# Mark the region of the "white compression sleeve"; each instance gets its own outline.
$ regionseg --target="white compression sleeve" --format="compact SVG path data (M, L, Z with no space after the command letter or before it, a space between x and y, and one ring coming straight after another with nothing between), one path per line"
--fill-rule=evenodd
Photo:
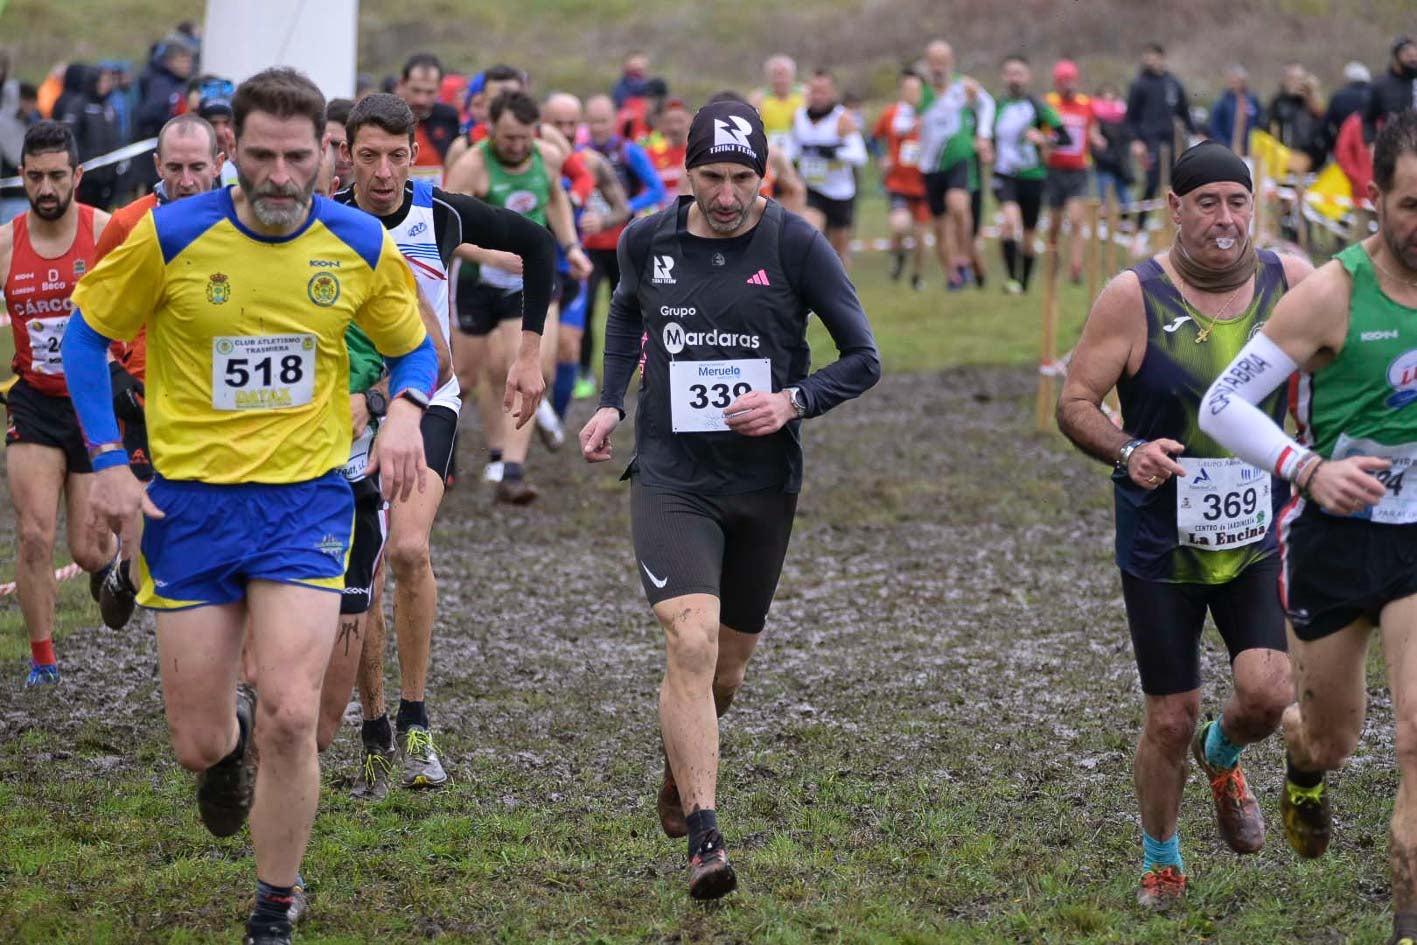
M1199 426L1204 433L1238 457L1259 468L1271 471L1282 478L1293 480L1311 455L1256 405L1285 383L1299 366L1262 331L1251 339L1211 386L1202 399L1199 414Z

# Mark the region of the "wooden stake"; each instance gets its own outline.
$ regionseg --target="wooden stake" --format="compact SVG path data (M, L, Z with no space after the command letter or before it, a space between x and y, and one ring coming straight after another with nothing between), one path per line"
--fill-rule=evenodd
M1087 249L1087 296L1089 307L1096 298L1100 287L1101 252L1100 202L1096 197L1088 199L1086 206L1086 219L1089 230L1089 239Z
M1039 432L1045 432L1052 427L1056 398L1056 379L1053 373L1057 354L1056 346L1057 324L1057 286L1059 271L1058 247L1050 243L1045 251L1042 302L1042 336L1040 352L1040 371L1037 402L1036 427Z
M1118 271L1118 261L1121 214L1115 188L1108 193L1108 238L1106 246L1105 271L1108 279Z

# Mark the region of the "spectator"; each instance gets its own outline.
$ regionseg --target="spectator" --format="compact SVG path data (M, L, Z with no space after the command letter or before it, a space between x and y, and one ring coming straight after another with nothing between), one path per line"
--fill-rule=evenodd
M1211 138L1227 145L1241 154L1248 154L1249 133L1262 125L1262 116L1258 99L1248 88L1248 72L1242 65L1234 64L1226 69L1227 90L1219 97L1211 109L1208 133ZM1243 101L1244 111L1243 128L1237 110L1237 103Z
M1126 121L1133 155L1147 169L1143 199L1150 200L1156 196L1159 189L1162 153L1164 148L1166 162L1173 163L1177 153L1175 145L1175 123L1178 119L1191 136L1196 133L1185 90L1178 79L1166 69L1164 47L1153 42L1147 46L1142 55L1141 67L1129 90L1127 102ZM1144 228L1146 213L1138 213L1138 229Z
M1280 89L1268 107L1268 131L1294 153L1299 162L1291 165L1291 170L1301 173L1316 169L1325 161L1327 149L1322 138L1324 106L1318 92L1317 79L1299 63L1290 63L1285 66Z
M10 59L7 52L0 50L0 179L17 176L26 124L23 101L25 90L18 80L9 75ZM10 191L0 192L0 225L26 209L28 205L22 189L16 188Z
M648 77L649 59L645 54L636 51L628 54L623 61L622 74L612 89L611 97L617 109L622 109L631 98L648 98L650 81Z
M139 80L139 104L134 117L135 136L139 139L155 137L167 120L181 110L184 88L195 70L197 45L186 33L173 33L157 45L148 66Z
M54 106L63 89L63 77L68 64L61 62L54 65L38 87L38 97L37 101L41 119L53 118Z
M125 144L133 140L132 136L133 130L132 123L135 104L132 97L132 76L130 63L116 60L103 60L99 65L100 69L111 73L113 82L112 90L108 97L108 103L112 106L116 118L120 143Z
M67 116L81 109L86 96L85 89L86 82L93 68L85 64L75 62L67 65L64 71L62 91L53 104L50 117L56 121L65 121Z
M1098 198L1106 205L1109 188L1114 193L1119 207L1125 209L1130 204L1129 189L1133 181L1129 153L1129 140L1126 124L1126 106L1116 85L1108 83L1101 86L1092 100L1094 113L1097 119L1097 128L1105 146L1100 147L1094 142L1090 148L1094 164Z
M1324 121L1324 143L1331 151L1336 144L1340 130L1345 120L1352 114L1362 114L1366 109L1372 90L1370 72L1362 62L1352 61L1345 66L1343 74L1347 84L1335 92L1328 105Z
M78 95L61 97L58 107L59 118L73 130L81 163L117 150L120 145L117 117L109 98L116 85L115 73L95 67L82 67L81 88ZM120 171L115 164L87 169L78 183L77 196L80 202L104 209L111 207L115 200Z
M1363 119L1365 142L1372 144L1378 131L1388 116L1417 107L1417 40L1407 36L1401 36L1392 45L1392 60L1388 71L1374 82Z

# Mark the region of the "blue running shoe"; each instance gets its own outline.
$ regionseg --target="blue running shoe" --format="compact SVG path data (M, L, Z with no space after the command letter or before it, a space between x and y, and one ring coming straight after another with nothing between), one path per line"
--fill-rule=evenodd
M56 664L37 664L31 661L31 667L25 683L25 688L32 688L45 686L56 685L60 682L60 673Z

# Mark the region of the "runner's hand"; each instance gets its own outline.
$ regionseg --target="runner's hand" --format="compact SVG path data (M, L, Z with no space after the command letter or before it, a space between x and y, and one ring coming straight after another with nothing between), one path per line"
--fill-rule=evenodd
M94 525L118 534L140 509L148 518L160 519L166 516L150 499L143 483L136 478L128 465L122 465L101 470L95 476L89 499L89 518Z
M610 438L620 421L619 411L612 407L601 407L580 432L579 436L583 457L590 463L603 462L612 458L613 448Z
M797 416L787 392L770 393L762 391L750 391L733 401L725 411L724 416L730 429L746 436L765 436L775 433Z
M415 487L421 494L426 488L425 476L428 471L425 458L421 425L423 411L405 398L397 397L391 401L385 421L370 451L366 475L370 477L379 474L382 494L386 500L407 501Z
M1170 457L1184 452L1184 445L1174 440L1163 438L1148 442L1131 453L1127 466L1127 471L1132 481L1148 491L1157 488L1173 475L1183 477L1187 474L1184 469Z
M593 265L583 250L576 247L567 254L567 260L571 276L578 281L588 279L592 273Z
M545 380L541 370L538 348L524 349L509 369L503 401L504 412L512 413L516 420L515 428L520 429L532 419L545 391ZM520 410L512 411L520 394Z
M352 435L356 440L363 435L368 425L370 419L367 396L360 392L350 396L352 427Z
M1376 457L1356 456L1337 461L1325 461L1316 468L1307 484L1307 491L1324 510L1337 515L1352 515L1380 501L1387 492L1386 485L1371 474L1391 467L1389 460Z
M605 219L599 212L592 210L587 210L582 214L578 224L583 235L593 235L602 231L605 227Z

